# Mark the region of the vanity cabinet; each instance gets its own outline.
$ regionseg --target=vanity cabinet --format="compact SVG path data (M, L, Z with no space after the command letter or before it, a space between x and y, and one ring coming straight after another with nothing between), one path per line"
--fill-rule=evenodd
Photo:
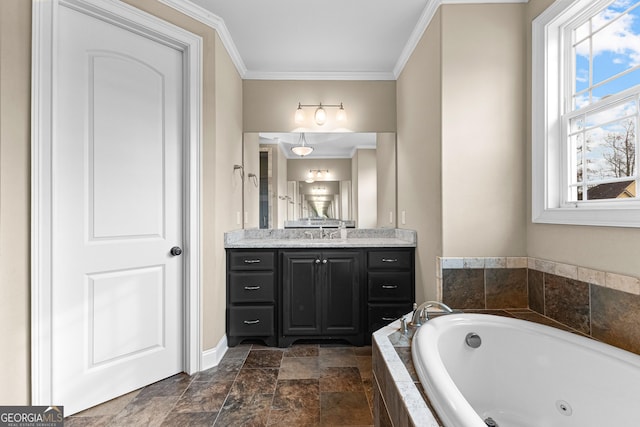
M312 251L303 250L281 251L282 290L281 295L282 306L281 315L282 330L279 339L280 346L287 346L300 338L343 338L357 345L362 345L364 341L361 310L362 292L361 280L362 252L355 250Z
M227 311L226 316L228 345L234 346L244 339L250 338L261 339L268 345L277 346L276 321L276 299L277 295L276 282L277 278L276 251L272 250L235 250L227 253Z
M414 247L390 248L320 248L227 249L227 338L229 346L234 346L246 339L262 339L266 345L285 347L300 339L344 339L355 345L370 343L371 333L410 311L415 298Z
M405 249L372 249L367 251L367 289L368 299L367 303L368 313L368 337L375 331L411 311L415 297L415 283L414 252L413 248Z

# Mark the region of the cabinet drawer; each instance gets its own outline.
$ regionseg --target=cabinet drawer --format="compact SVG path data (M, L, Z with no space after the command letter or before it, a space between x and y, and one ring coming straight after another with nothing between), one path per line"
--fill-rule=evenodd
M274 272L229 272L229 285L230 303L275 302L274 293Z
M412 281L411 272L408 271L404 272L368 272L368 293L370 301L401 301L412 302Z
M412 303L407 303L403 304L394 304L390 305L386 304L385 305L369 304L368 313L369 332L370 334L383 327L402 316L408 313L412 310Z
M229 335L236 336L267 336L274 335L274 306L267 306L265 307L233 307L229 308Z
M269 270L274 268L274 261L275 257L273 252L255 251L257 252L236 252L234 251L230 253L230 266L231 270Z
M408 251L368 251L368 267L375 269L410 269L412 265L412 252Z

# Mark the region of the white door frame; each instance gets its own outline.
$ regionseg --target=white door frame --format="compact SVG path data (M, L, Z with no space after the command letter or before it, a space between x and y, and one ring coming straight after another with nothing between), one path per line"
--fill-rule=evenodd
M114 0L39 0L32 3L32 50L31 197L31 380L33 405L52 405L52 309L52 245L53 241L52 218L52 147L54 140L57 113L54 107L56 99L58 11L60 7L69 7L139 34L182 51L184 60L183 174L184 264L183 291L183 369L188 375L200 371L201 361L200 304L200 264L201 254L200 231L200 174L202 66L202 38L128 5Z

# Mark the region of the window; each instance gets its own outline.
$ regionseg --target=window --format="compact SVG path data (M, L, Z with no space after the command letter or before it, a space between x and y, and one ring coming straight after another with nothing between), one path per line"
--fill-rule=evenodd
M640 198L638 194L638 143L637 126L639 121L640 89L640 0L576 1L557 1L533 22L533 118L532 122L533 154L533 221L538 222L640 227Z

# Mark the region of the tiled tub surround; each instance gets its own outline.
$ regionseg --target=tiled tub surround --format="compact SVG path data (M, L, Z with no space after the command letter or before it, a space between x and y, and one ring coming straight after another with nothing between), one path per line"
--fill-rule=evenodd
M541 259L522 257L504 257L500 258L437 258L438 285L443 302L457 309L507 309L528 308L561 323L570 329L623 349L640 354L640 279Z
M412 331L408 337L398 333L401 320L397 320L389 325L380 329L373 334L372 341L373 399L373 414L375 427L396 427L413 426L436 427L441 425L427 403L427 399L416 375L411 359L410 346ZM394 345L401 342L404 354L402 358ZM405 318L410 319L409 314Z

